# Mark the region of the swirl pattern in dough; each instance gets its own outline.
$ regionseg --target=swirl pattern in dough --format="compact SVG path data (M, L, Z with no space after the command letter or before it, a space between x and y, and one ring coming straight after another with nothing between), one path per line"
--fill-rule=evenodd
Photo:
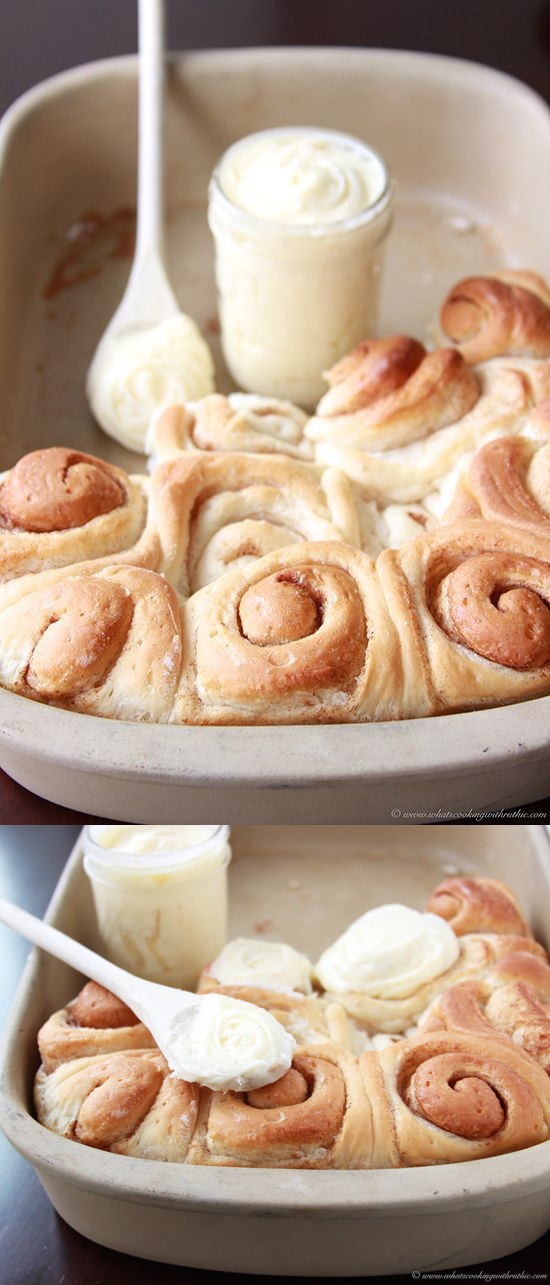
M550 358L550 289L542 277L531 271L511 271L493 275L466 278L455 285L442 306L440 319L443 330L449 339L456 344L466 361L474 363L484 361L503 354L518 355L526 354L534 358Z
M360 1060L376 1124L373 1167L419 1166L468 1160L506 1153L546 1141L550 1135L550 1080L539 1066L511 1043L470 1035L445 1032L430 1033L395 1043L378 1053L366 1052Z
M199 1091L197 1086L173 1077L164 1058L157 1048L144 1048L94 1056L77 1058L61 1064L48 1075L42 1067L35 1079L35 1102L39 1119L48 1128L85 1145L123 1155L140 1156L163 1161L181 1162L185 1160L193 1134L198 1113Z
M343 544L302 543L263 558L248 567L235 570L193 596L187 606L196 681L181 690L175 720L229 723L339 722L403 716L413 708L418 713L431 709L431 696L422 655L409 635L401 642L376 579L373 563L366 555Z
M538 441L527 437L513 436L501 437L486 444L474 457L467 472L462 476L450 506L443 519L445 523L460 521L470 517L477 517L550 533L550 401L544 401L537 407L533 417L541 424L546 420L548 425L547 440Z
M359 544L359 527L350 483L344 475L329 468L318 480L313 470L279 456L230 454L189 455L168 461L157 468L152 478L152 505L163 554L162 568L170 582L186 596L217 579L231 568L244 567L273 551L304 540L344 540L353 545Z
M113 465L77 451L57 447L35 451L22 457L11 470L0 477L0 582L26 573L66 565L89 558L114 554L134 547L146 528L148 483L146 478L129 476Z
M292 403L249 394L235 393L228 396L213 394L196 402L170 407L151 426L149 450L155 460L169 459L183 452L201 452L206 451L280 454L305 461L313 459L313 448L304 435L308 415Z
M151 570L130 566L102 566L93 562L36 576L28 576L5 587L0 593L0 682L14 692L71 709L119 719L162 722L170 718L182 662L182 621L177 597L164 578Z
M412 629L426 650L438 710L456 710L508 702L545 693L550 679L550 541L531 532L500 524L472 520L432 531L398 550L387 550L377 560L376 567L394 620L399 620L405 631Z

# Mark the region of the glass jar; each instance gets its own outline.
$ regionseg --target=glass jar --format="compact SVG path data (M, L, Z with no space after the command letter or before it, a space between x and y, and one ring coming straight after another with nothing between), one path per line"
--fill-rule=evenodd
M227 937L227 870L231 857L228 826L156 825L92 825L85 828L83 834L84 868L91 882L100 935L107 958L142 978L193 991L203 967L219 953Z
M376 329L384 241L391 226L394 188L384 161L361 141L332 130L301 129L276 129L242 139L227 150L213 174L209 191L209 224L214 237L222 344L227 366L238 387L264 395L291 400L310 409L325 391L322 374L359 342L373 335ZM315 174L303 184L307 206L307 222L281 221L281 211L274 200L273 217L263 217L240 207L239 169L245 149L276 146L288 139L311 149L319 141L326 149L319 186L323 188L331 147L338 148L339 173L328 177L316 205ZM345 188L346 154L363 164L368 180L358 197L355 183L355 202L368 201L362 209L338 218L338 179ZM267 188L277 195L277 170L271 177L264 157L257 187L268 205ZM293 183L300 185L299 152L294 158L291 181L283 180L292 202ZM350 181L341 212L355 207L349 196ZM323 200L327 187L333 202Z

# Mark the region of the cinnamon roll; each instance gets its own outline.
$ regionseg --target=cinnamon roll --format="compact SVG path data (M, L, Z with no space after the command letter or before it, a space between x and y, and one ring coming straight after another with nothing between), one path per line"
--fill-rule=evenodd
M168 408L152 426L148 448L155 461L162 461L186 452L201 452L205 451L280 454L301 460L313 460L313 448L303 434L308 415L292 403L249 394L233 393L227 397L220 394L212 394L196 402Z
M235 454L183 455L159 466L152 478L152 507L163 553L162 568L172 584L185 595L195 592L231 569L245 566L273 551L304 540L343 540L354 545L359 544L359 530L351 486L347 478L335 470L326 470L318 479L312 469L280 456Z
M156 1046L150 1033L127 1006L110 992L94 982L88 982L74 999L63 1009L53 1014L41 1028L38 1034L38 1046L44 1068L47 1074L63 1063L78 1058Z
M142 568L122 565L100 566L94 562L23 578L0 589L0 683L12 691L32 699L110 718L164 722L170 718L182 662L182 622L177 596L162 576Z
M427 713L433 706L423 655L409 635L401 641L376 579L373 564L365 554L339 543L302 543L267 556L245 568L239 568L194 595L186 606L192 661L180 689L174 721L221 723L303 723L360 721Z
M9 471L0 476L0 582L30 572L68 565L86 559L119 553L135 546L145 530L147 521L148 483L146 477L130 477L123 470L92 456L70 449L57 447L35 451L25 456Z
M485 445L474 457L467 472L461 479L451 505L443 517L443 523L460 521L465 518L478 517L544 532L550 536L550 433L547 442L538 442L526 437L512 436L501 437ZM550 400L540 404L537 410L550 418Z
M428 911L445 919L458 937L473 933L486 933L504 936L513 935L522 941L533 937L516 898L509 887L498 880L457 876L448 879L439 884L432 893L427 904Z
M164 1058L157 1048L145 1048L77 1058L61 1064L49 1074L42 1066L35 1079L35 1103L39 1122L53 1131L85 1145L119 1154L165 1161L182 1162L186 1158L197 1120L199 1097L199 1087L173 1077Z
M451 987L440 995L427 1012L421 1024L422 1032L429 1032L443 1029L511 1041L535 1059L550 1076L550 998L545 1002L537 994L535 988L526 983L519 981L493 989L490 984L478 981L468 981Z
M442 307L440 319L443 330L468 362L481 362L502 354L527 354L535 358L550 358L550 289L542 277L533 272L510 270L492 275L467 278L459 282L448 295Z
M369 1167L372 1142L372 1117L357 1059L334 1048L314 1045L296 1050L291 1069L275 1084L246 1093L218 1092L201 1102L201 1112L187 1163L233 1166L259 1166L312 1169L355 1169Z
M390 549L379 556L375 567L393 618L404 632L411 631L428 659L437 712L500 704L546 693L550 682L550 541L533 532L494 523L473 520L432 531L396 551Z
M486 441L510 432L523 433L535 402L535 397L530 384L519 371L503 368L485 376L483 384L458 353L443 349L424 356L414 376L393 394L346 413L343 398L348 381L344 381L339 415L324 414L322 400L306 431L315 441L315 458L319 465L339 468L350 477L366 498L375 498L380 505L405 504L423 501L445 483L445 479ZM351 394L350 405L355 408L355 398Z
M405 336L395 336L386 339L365 341L326 374L330 389L323 397L306 428L307 437L314 442L328 440L363 449L386 450L415 442L460 419L475 405L480 393L479 381L460 355L447 347L428 354L422 344Z
M418 1036L392 1045L378 1053L366 1052L360 1060L374 1121L373 1167L385 1168L439 1164L498 1155L538 1144L550 1138L550 1080L539 1065L509 1042L472 1035L466 1036L445 1031Z

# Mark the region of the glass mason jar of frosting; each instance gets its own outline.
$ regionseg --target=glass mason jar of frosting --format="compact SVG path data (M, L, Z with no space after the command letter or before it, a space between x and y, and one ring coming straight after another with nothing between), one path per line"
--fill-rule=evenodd
M209 222L216 246L216 269L223 351L229 371L239 387L272 397L286 398L308 407L314 406L325 389L321 374L359 342L375 333L384 240L391 225L394 188L387 169L379 155L358 139L335 131L312 128L284 128L264 131L241 140L227 149L212 176L209 194Z
M100 934L108 959L145 979L189 990L194 989L202 968L218 954L225 942L227 933L227 868L231 858L228 826L158 825L94 825L85 827L83 836L84 868L91 882Z

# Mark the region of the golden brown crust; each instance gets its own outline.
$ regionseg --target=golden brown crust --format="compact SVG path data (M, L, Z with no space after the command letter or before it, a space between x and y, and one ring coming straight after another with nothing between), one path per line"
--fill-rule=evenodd
M537 442L525 437L510 436L497 439L483 446L473 459L467 472L462 478L452 503L443 520L447 523L459 521L472 517L478 517L550 533L550 441ZM545 401L536 409L546 415L550 414L550 401Z
M244 566L275 550L303 540L343 540L359 544L359 532L351 486L345 476L333 470L318 477L312 468L278 456L235 453L181 456L159 465L153 476L151 500L163 553L162 569L171 583L185 595L196 591L235 567Z
M402 335L387 339L367 341L336 365L326 376L331 387L321 400L307 427L307 436L314 442L329 440L366 449L379 450L405 446L463 418L478 400L480 393L479 381L457 352L448 348L429 353L416 341Z
M88 1057L80 1057L60 1065L48 1075L42 1067L35 1079L35 1100L38 1118L46 1127L89 1146L125 1155L141 1156L145 1158L181 1162L185 1160L196 1123L199 1097L198 1087L172 1077L166 1061L156 1048Z
M514 935L520 938L531 938L532 934L514 894L505 884L497 880L478 878L453 877L443 881L432 893L427 904L427 910L445 919L458 937L472 933L493 933L501 935Z
M506 525L472 520L433 530L397 550L387 550L377 558L376 570L393 617L405 634L412 630L420 636L427 655L437 710L457 710L501 704L547 692L550 684L550 540L541 534Z
M251 395L236 394L226 397L220 394L213 394L184 407L169 407L159 418L153 430L152 453L160 460L168 459L185 452L241 452L277 454L310 461L313 457L312 447L303 435L307 418L306 414L290 402Z
M45 1070L49 1073L64 1062L77 1058L116 1052L155 1047L153 1037L147 1029L124 1004L108 991L93 982L88 982L75 999L62 1010L52 1015L41 1028L38 1034L38 1046Z
M339 722L405 716L409 712L424 713L431 709L431 695L422 651L406 636L402 645L377 583L372 562L366 555L345 545L318 542L295 545L228 574L194 596L187 607L197 677L193 690L183 687L175 721L246 723Z
M372 1119L357 1059L330 1046L315 1045L297 1048L290 1071L271 1087L249 1093L214 1093L206 1101L202 1123L190 1150L189 1162L196 1163L316 1169L323 1168L369 1168L372 1134Z
M550 1079L525 1053L503 1040L439 1031L396 1043L377 1054L367 1053L360 1059L375 1117L384 1120L384 1127L376 1131L373 1164L378 1167L411 1166L443 1163L498 1155L545 1141L550 1135Z
M148 481L145 477L130 477L120 469L97 458L64 448L57 447L36 451L23 457L14 467L0 478L0 580L51 567L62 566L88 558L116 554L134 548L138 563L141 556L137 544L146 529Z
M138 567L90 563L22 579L0 591L0 678L4 686L18 693L76 710L112 717L163 722L170 717L182 661L182 623L178 599L164 578L154 572Z
M550 291L543 278L530 271L506 271L491 276L466 278L458 283L449 294L441 309L441 325L446 335L459 346L459 350L468 362L480 362L504 354L527 354L535 358L550 357Z

